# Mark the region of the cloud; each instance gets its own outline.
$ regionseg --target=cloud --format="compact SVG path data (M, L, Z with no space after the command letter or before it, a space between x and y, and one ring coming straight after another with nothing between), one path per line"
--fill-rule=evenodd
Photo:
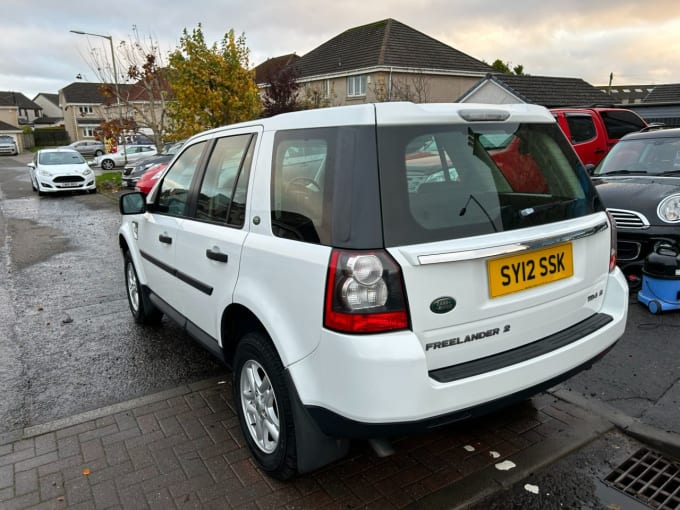
M255 65L271 57L294 52L301 56L344 30L386 18L394 18L475 58L491 62L498 58L513 65L523 64L526 73L537 75L580 77L594 84L605 84L611 71L617 83L680 83L680 39L680 13L675 0L656 0L649 2L634 0L573 0L565 2L487 0L484 4L474 0L351 0L327 3L316 0L290 0L286 2L265 2L261 0L210 0L169 4L158 0L135 1L121 0L102 9L90 1L74 0L56 6L52 0L3 0L3 15L0 19L0 31L3 35L3 60L0 69L0 90L17 90L32 98L37 92L54 92L74 81L78 72L94 82L97 78L91 68L90 47L106 51L106 40L71 34L70 29L110 35L117 41L130 40L134 25L141 36L154 38L165 53L176 48L184 28L190 31L201 22L207 43L218 42L232 27L237 34L244 33L251 52L251 63Z

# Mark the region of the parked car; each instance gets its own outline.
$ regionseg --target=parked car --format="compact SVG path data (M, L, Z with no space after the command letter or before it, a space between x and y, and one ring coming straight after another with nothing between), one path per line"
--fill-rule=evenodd
M93 171L80 153L71 149L55 148L57 149L43 149L36 152L32 160L28 165L32 189L40 195L62 191L86 191L92 193L96 193L95 175Z
M122 175L122 183L123 187L131 188L135 188L137 183L147 170L159 163L168 162L177 154L185 141L180 141L169 145L165 145L161 151L157 155L138 161L134 161L125 166Z
M161 176L163 171L167 168L169 162L161 162L154 165L145 172L136 183L135 189L145 194L148 194Z
M0 154L13 155L18 155L18 150L17 143L14 137L7 135L0 135Z
M628 133L642 130L648 127L648 123L636 113L630 110L621 108L613 108L596 107L592 108L556 108L550 110L557 120L558 124L572 144L584 165L597 165L618 141L622 137Z
M95 157L102 156L105 152L105 147L103 142L94 140L83 140L79 141L75 141L68 145L63 147L77 151L84 156Z
M291 113L206 131L189 139L147 196L135 191L120 196L122 219L119 235L129 307L138 324L158 322L164 314L176 321L214 355L233 369L233 401L246 443L259 466L270 475L283 479L321 466L346 454L350 438L377 440L413 433L481 414L532 395L589 366L615 344L625 329L629 288L616 262L614 227L580 161L546 108L530 105L376 103ZM438 177L414 187L406 171L421 146L427 158L440 153ZM542 178L539 186L516 191L504 173L519 172L530 157ZM522 158L503 154L504 170L495 163L494 153L520 150Z
M634 281L639 277L645 259L661 242L680 248L680 128L673 128L625 135L595 170L592 177L604 204L616 221L618 236L618 261L623 270Z
M119 149L116 153L108 153L98 157L95 161L95 165L100 167L105 170L110 170L117 166L119 167L131 162L138 161L145 158L153 156L157 153L156 147L152 145L127 145L124 150Z

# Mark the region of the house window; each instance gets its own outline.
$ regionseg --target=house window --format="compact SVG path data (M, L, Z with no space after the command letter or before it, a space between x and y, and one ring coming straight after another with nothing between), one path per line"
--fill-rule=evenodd
M366 95L366 75L361 75L357 76L351 76L347 78L347 97L357 97Z
M88 128L82 128L82 133L84 137L94 137L95 132L95 128L86 127Z
M79 111L81 115L90 114L94 113L93 112L93 110L92 106L79 106Z
M324 98L330 98L331 92L330 84L330 80L328 79L327 78L324 82Z

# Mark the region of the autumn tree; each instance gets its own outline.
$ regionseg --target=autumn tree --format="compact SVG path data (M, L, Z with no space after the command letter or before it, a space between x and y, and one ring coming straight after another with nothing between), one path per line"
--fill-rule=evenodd
M262 98L263 109L262 116L269 117L281 113L296 111L303 108L298 99L298 92L300 85L298 81L298 73L294 65L288 65L276 69L272 69L266 78L265 92Z
M114 136L142 128L146 128L153 132L154 141L158 147L162 146L164 132L167 121L167 106L171 98L165 74L163 57L158 44L151 36L142 38L134 25L129 41L122 40L114 46L116 76L110 51L90 46L90 66L102 83L100 90L105 99L108 110L108 118L101 126L102 131Z
M249 50L246 45L244 35L236 37L233 30L229 31L218 45L207 46L200 23L190 34L185 27L178 48L169 55L168 78L175 100L170 106L170 133L177 138L185 138L206 129L253 119L259 116L261 105L253 73L249 68Z

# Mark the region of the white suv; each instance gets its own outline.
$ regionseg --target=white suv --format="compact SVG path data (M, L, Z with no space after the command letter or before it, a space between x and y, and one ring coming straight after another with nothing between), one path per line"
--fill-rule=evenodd
M530 396L589 366L615 343L625 329L628 287L617 266L613 226L579 159L547 110L538 106L384 103L305 111L216 129L195 136L186 143L147 198L138 192L122 195L120 236L130 308L137 323L155 322L165 313L233 369L233 399L252 454L265 471L281 479L317 468L346 454L350 438L383 439L451 423Z

